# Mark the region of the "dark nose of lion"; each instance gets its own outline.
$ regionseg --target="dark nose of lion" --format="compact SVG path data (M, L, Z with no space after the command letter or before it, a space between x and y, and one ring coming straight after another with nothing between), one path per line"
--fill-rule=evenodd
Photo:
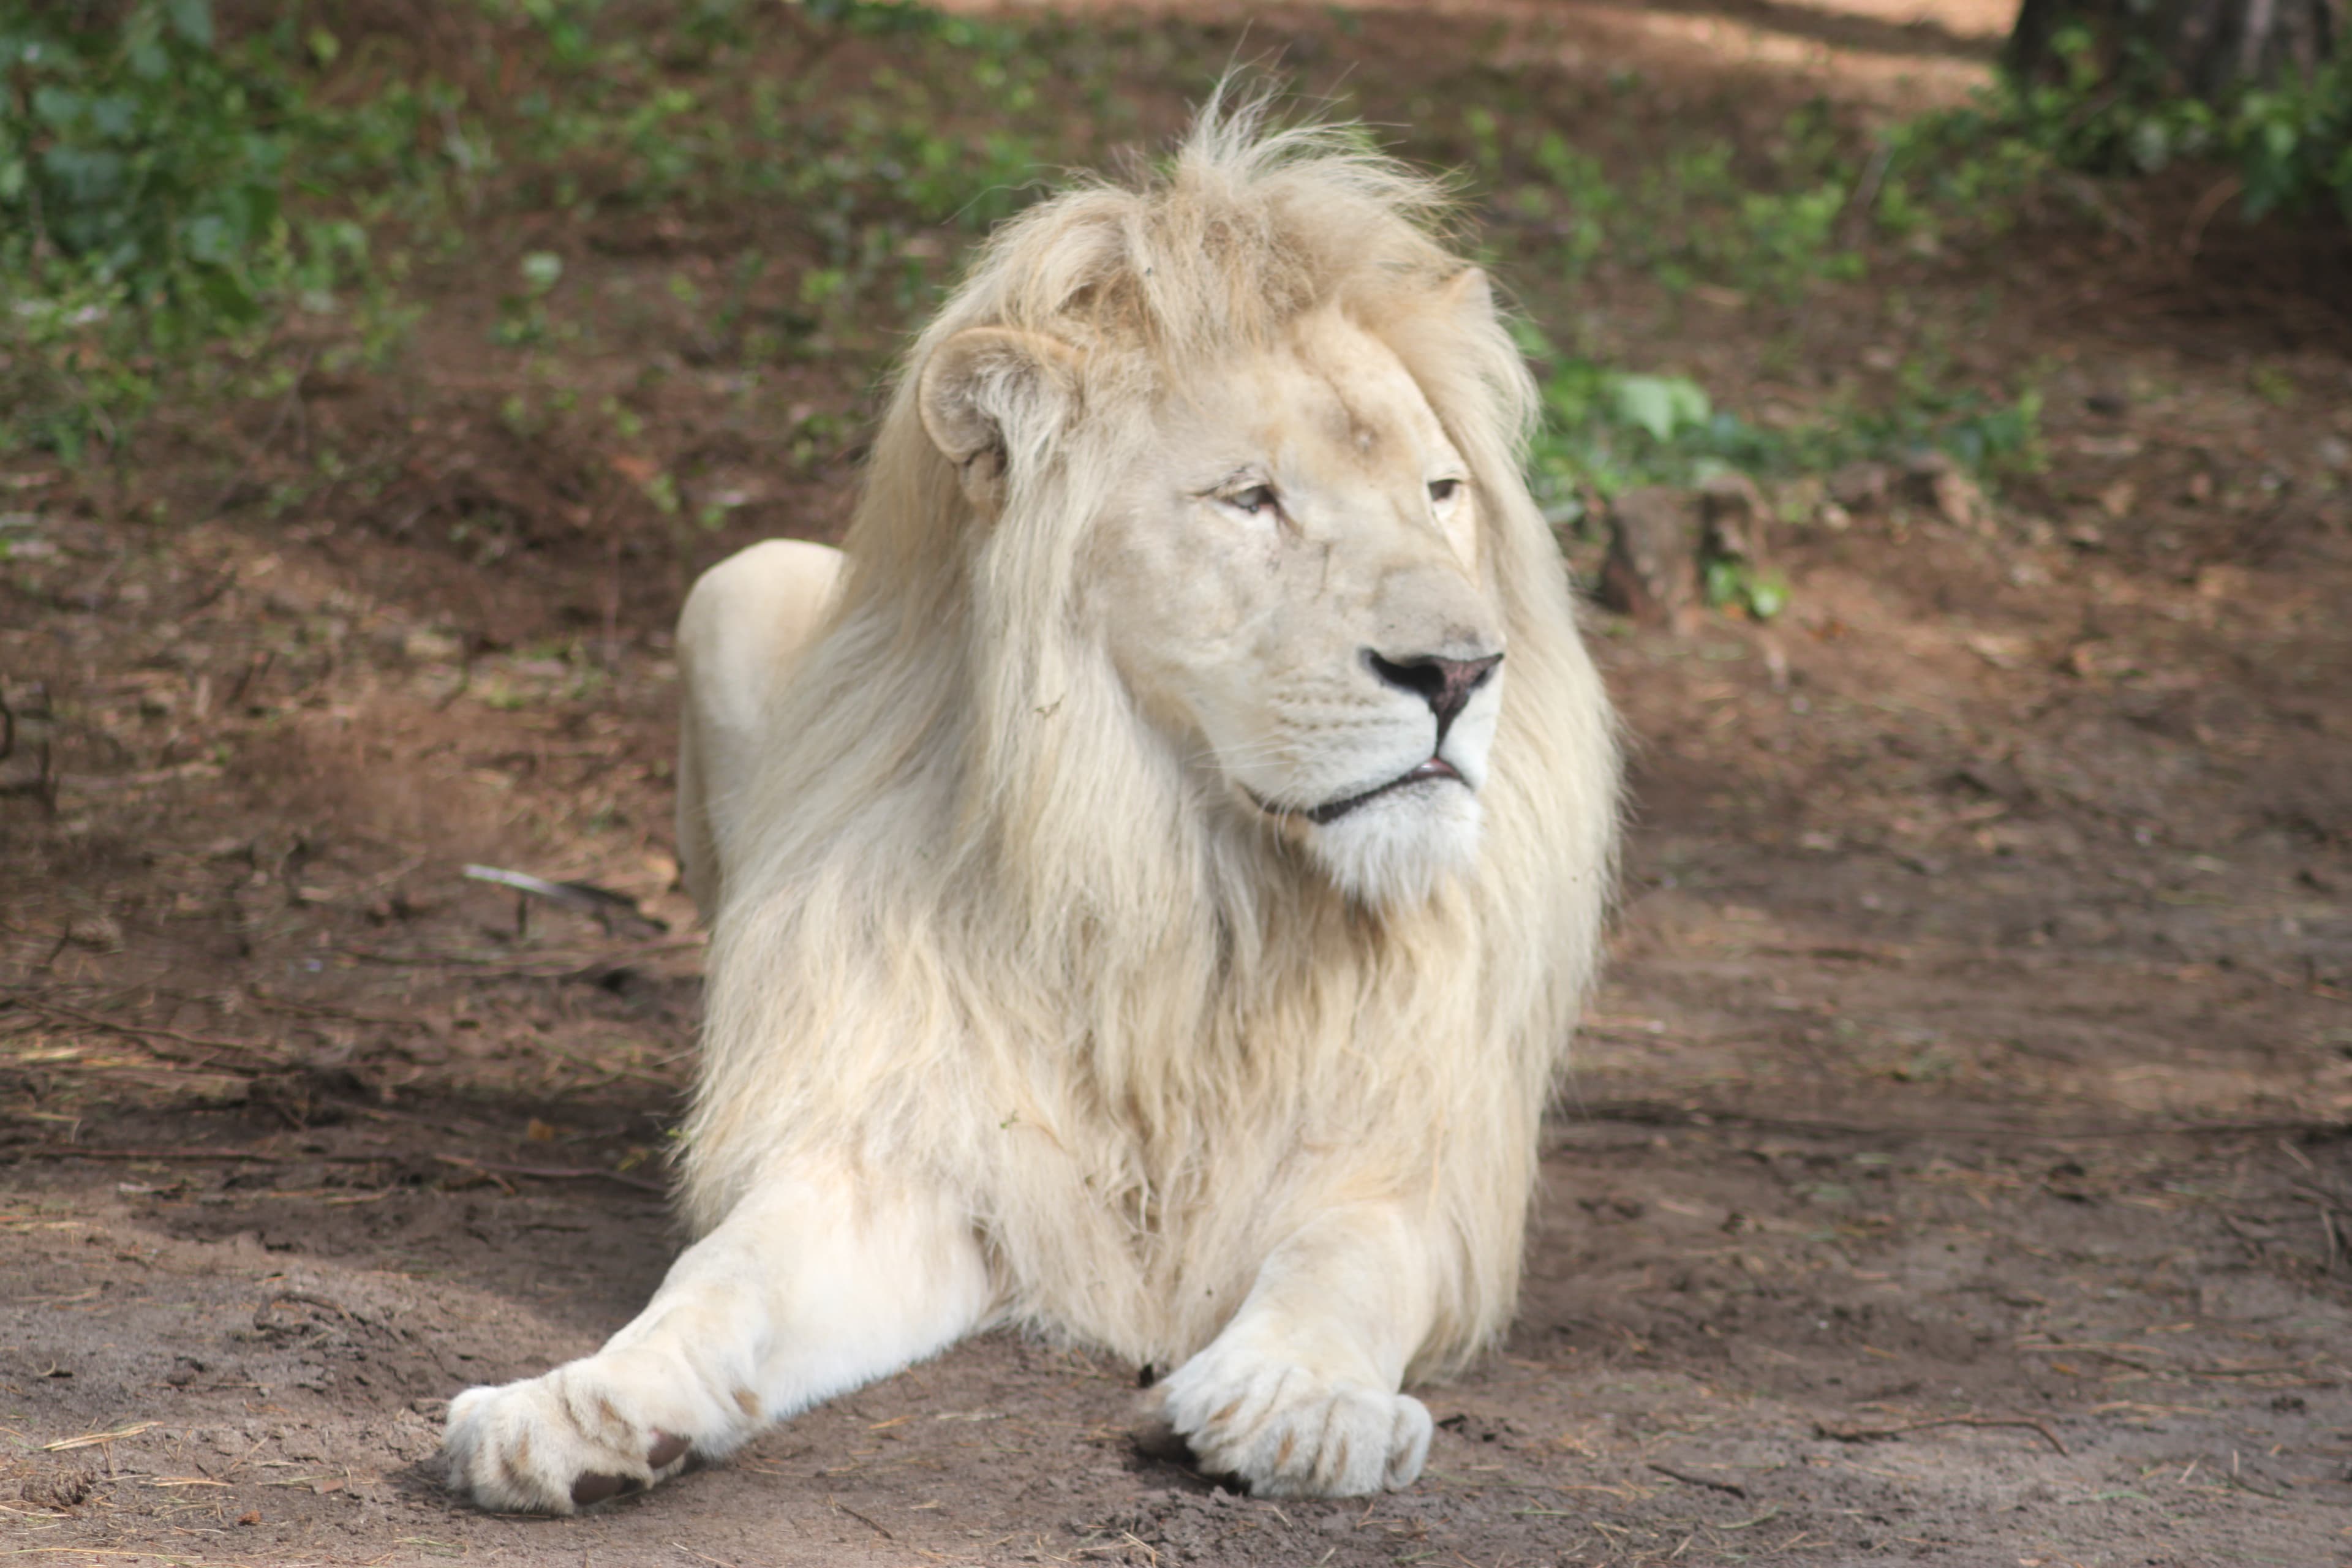
M1381 681L1423 699L1437 718L1440 741L1471 696L1486 681L1503 659L1500 653L1472 659L1454 659L1433 655L1419 655L1394 660L1369 648L1364 651L1368 666Z

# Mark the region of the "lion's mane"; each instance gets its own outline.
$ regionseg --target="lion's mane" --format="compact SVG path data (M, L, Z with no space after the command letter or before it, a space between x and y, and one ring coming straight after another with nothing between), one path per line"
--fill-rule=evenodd
M1001 227L909 355L875 441L840 605L770 710L774 740L734 836L713 941L704 1056L681 1163L688 1220L707 1230L762 1175L806 1157L849 1158L872 1184L935 1182L968 1197L1014 1321L1168 1367L1202 1345L1239 1303L1267 1248L1315 1207L1360 1198L1401 1198L1429 1218L1441 1311L1415 1373L1454 1363L1497 1331L1512 1309L1541 1114L1593 966L1613 847L1615 756L1607 707L1580 641L1559 552L1519 476L1535 391L1505 327L1431 304L1463 263L1442 240L1443 188L1328 126L1264 133L1248 108L1204 115L1167 171L1131 188L1087 184ZM1338 305L1399 354L1473 468L1504 605L1510 662L1476 869L1405 908L1358 907L1273 834L1200 795L1173 743L1136 711L1103 647L1078 629L1089 580L1088 531L1160 389L1203 374L1319 306ZM1058 437L1007 457L1002 506L981 515L920 424L915 385L925 360L953 334L980 325L1021 328L1070 343L1083 365L1083 406Z

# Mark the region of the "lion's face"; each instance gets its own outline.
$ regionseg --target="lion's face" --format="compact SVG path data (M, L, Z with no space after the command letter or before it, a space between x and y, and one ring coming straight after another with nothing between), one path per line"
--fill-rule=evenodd
M1344 889L1370 904L1414 896L1474 857L1504 676L1503 615L1484 572L1477 497L1469 468L1404 365L1386 345L1334 310L1306 317L1280 348L1198 380L1162 400L1150 449L1133 464L1097 533L1087 605L1135 699L1225 808L1257 819L1296 842Z

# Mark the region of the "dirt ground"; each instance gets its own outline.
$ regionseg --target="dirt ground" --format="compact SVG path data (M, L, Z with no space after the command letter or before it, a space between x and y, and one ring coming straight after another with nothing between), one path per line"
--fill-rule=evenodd
M1855 286L1803 324L1819 374L1792 377L1738 302L1678 307L1622 279L1529 310L1581 313L1600 347L1693 370L1727 405L1802 406L1869 376L1889 321L1969 319L1982 365L2041 364L2049 464L1971 524L1896 499L1775 541L1792 605L1769 626L1715 614L1681 637L1592 613L1591 636L1634 740L1633 835L1611 968L1552 1127L1522 1314L1507 1344L1458 1382L1421 1391L1440 1423L1427 1473L1409 1492L1347 1504L1254 1501L1134 1450L1137 1368L994 1335L806 1415L718 1468L568 1521L479 1515L440 1492L435 1451L447 1396L587 1352L642 1303L674 1249L662 1155L692 1063L701 942L675 882L668 781L676 672L665 631L689 572L763 531L834 532L854 479L846 462L782 480L685 556L555 498L485 414L499 394L465 358L488 305L456 297L427 323L399 385L303 384L250 418L257 475L299 434L397 424L416 484L336 511L267 521L251 489L210 489L163 526L125 489L29 467L0 476L0 508L30 520L0 571L0 689L14 718L0 796L0 1552L50 1562L1151 1564L1880 1563L2065 1565L2352 1563L2352 328L2312 291L2236 289L2078 223L2026 236L1993 281L1945 268ZM1813 11L1765 5L1569 9L1535 34L1507 6L1473 47L1576 78L1595 38L1646 56L1680 112L1738 114L1761 92L1880 91L1896 67L1981 73L1988 9ZM477 489L555 518L501 559L383 521ZM1257 23L1375 77L1427 43L1411 15ZM474 862L597 884L623 900L582 912L465 878ZM1753 47L1713 77L1687 58L1699 26Z

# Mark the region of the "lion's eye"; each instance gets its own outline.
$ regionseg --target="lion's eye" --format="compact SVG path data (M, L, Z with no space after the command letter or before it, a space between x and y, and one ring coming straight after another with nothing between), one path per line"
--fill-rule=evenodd
M1225 497L1226 503L1249 515L1255 516L1277 507L1277 499L1274 489L1268 485L1257 485Z
M1430 482L1428 489L1432 501L1438 506L1444 506L1452 502L1461 492L1463 485L1459 479L1444 479Z

